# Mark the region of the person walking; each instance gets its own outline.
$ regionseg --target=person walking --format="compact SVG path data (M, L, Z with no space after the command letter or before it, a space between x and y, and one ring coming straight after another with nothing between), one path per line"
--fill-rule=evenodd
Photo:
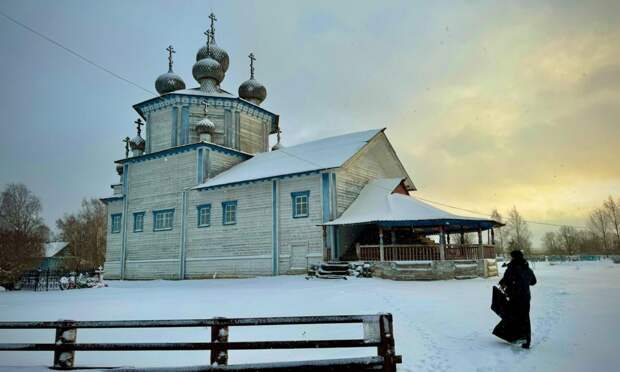
M522 347L526 349L530 348L531 339L530 308L530 304L531 296L530 287L536 284L537 280L533 272L525 259L522 251L515 250L510 253L511 258L503 277L498 283L508 298L508 307L506 317L494 329L493 334L510 342L517 342L523 340Z

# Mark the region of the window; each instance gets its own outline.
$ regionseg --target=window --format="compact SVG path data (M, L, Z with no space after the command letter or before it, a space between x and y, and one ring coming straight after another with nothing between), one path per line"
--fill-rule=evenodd
M303 218L309 216L309 197L310 191L303 191L301 192L294 192L291 194L292 198L292 202L293 218Z
M133 214L134 218L134 224L133 231L136 232L141 232L143 231L144 223L144 217L145 213L143 212L138 212Z
M227 201L222 203L223 217L223 224L225 225L229 225L236 224L237 201Z
M201 205L197 206L197 226L200 227L206 227L210 225L211 215L211 205L209 204L203 204L205 205Z
M169 209L167 210L153 211L153 230L156 231L168 230L172 230L173 226L173 221L174 209Z
M111 217L111 233L120 233L121 229L122 214L112 214Z

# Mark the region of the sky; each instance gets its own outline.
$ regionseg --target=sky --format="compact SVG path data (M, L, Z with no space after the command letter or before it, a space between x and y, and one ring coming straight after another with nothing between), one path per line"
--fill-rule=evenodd
M620 2L616 1L294 1L65 1L1 0L0 11L153 93L155 78L167 70L167 45L175 45L174 68L190 88L197 86L190 72L198 49L204 44L209 12L217 13L216 40L230 54L231 64L221 87L233 93L249 77L248 52L256 54L256 78L267 86L268 96L262 107L279 114L284 145L371 128L387 127L387 134L418 189L413 195L489 214L494 207L504 214L514 205L527 220L559 224L585 225L589 213L610 195L620 196ZM44 217L50 226L63 214L77 211L82 198L110 196L110 184L118 182L113 161L124 157L123 137L133 136L136 113L131 106L155 95L99 70L0 15L0 81L4 83L0 96L0 185L22 181L42 199ZM552 227L529 224L537 240Z

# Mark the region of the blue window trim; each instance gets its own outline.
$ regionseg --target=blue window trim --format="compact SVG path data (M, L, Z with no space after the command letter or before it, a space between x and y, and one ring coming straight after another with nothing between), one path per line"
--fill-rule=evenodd
M211 205L212 204L208 203L206 204L202 204L197 206L197 227L200 228L209 227L211 224ZM209 218L206 224L200 224L200 214L203 209L209 209Z
M143 232L144 230L144 220L145 212L136 212L134 213L133 214L133 231L134 233L139 232ZM142 227L139 229L136 228L136 217L141 215L142 217Z
M153 210L152 215L153 213L153 230L154 232L161 231L168 231L173 230L174 222L174 215L175 209L164 209L160 210ZM156 215L161 213L165 213L166 212L172 212L171 223L171 227L167 228L162 228L158 229L157 230L155 220L156 222Z
M122 213L117 213L115 214L111 214L111 233L113 234L120 233L122 228ZM115 229L114 226L114 221L116 217L120 218L119 225L118 229Z
M295 218L305 218L309 217L310 201L310 191L306 190L307 191L293 192L291 193L292 203L292 217ZM299 196L306 196L308 205L307 213L305 214L296 214L296 210L295 206L296 198Z
M237 200L232 200L234 201L226 201L222 202L222 224L225 225L235 225L237 222ZM235 217L234 221L230 222L226 222L225 216L226 212L226 207L230 205L234 205L235 207Z

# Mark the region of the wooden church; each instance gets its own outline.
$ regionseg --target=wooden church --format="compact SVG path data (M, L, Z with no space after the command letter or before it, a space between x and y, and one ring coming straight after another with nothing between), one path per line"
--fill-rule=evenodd
M266 88L254 78L254 56L250 54L250 78L239 86L237 97L222 89L220 85L229 66L229 55L215 41L214 18L211 14L211 28L207 33L207 44L198 50L192 72L200 87L187 89L182 78L173 72L172 54L173 48L169 46L169 71L158 77L155 83L159 96L134 105L140 117L137 121L137 136L126 140L126 157L115 162L121 182L112 186L113 196L100 199L107 205L108 225L105 270L109 279L178 279L290 274L305 272L309 265L322 261L346 258L361 259L360 243L377 247L376 256L384 259L385 249L396 245L396 238L414 248L416 244L433 245L423 234L440 234L442 241L435 247L438 259L446 259L450 248L445 243L445 234L487 230L495 226L494 221L455 216L419 202L402 213L388 208L374 218L373 214L378 198L391 206L391 195L398 194L407 198L415 187L382 128L342 135L286 147L281 144L279 116L260 107L267 95ZM380 195L359 198L360 192L373 186ZM270 150L268 138L277 135L278 142ZM390 231L384 239L384 228ZM474 255L485 255L476 249ZM428 218L431 208L436 213Z

